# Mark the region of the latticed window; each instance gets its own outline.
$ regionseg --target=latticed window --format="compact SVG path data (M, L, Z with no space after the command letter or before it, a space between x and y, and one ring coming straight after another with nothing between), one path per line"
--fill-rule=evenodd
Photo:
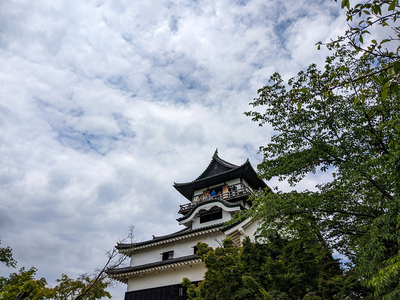
M163 252L162 254L162 258L163 262L165 260L173 259L174 251L166 251L168 252Z

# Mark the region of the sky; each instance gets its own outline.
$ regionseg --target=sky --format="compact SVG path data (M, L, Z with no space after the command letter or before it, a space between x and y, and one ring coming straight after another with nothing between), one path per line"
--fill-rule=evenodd
M269 126L260 127L242 113L252 109L249 105L274 72L278 72L287 80L312 63L322 65L327 52L316 48L315 43L335 38L346 30L344 13L339 4L331 0L243 1L224 0L184 1L63 0L41 1L18 0L0 0L0 232L2 247L10 246L18 263L16 270L0 265L0 276L6 276L22 267L37 267L37 277L45 277L51 286L63 273L73 278L103 266L106 260L105 253L128 235L130 226L134 226L135 240L142 241L181 229L177 223L179 205L188 201L173 188L173 182L191 182L205 170L216 148L222 159L241 166L248 157L254 168L263 158L258 152L259 146L267 144L274 133ZM314 189L316 184L325 180L327 175L317 174L304 179L295 189ZM286 191L292 189L288 184L272 179L267 185ZM122 299L126 287L122 284L110 291L114 299Z

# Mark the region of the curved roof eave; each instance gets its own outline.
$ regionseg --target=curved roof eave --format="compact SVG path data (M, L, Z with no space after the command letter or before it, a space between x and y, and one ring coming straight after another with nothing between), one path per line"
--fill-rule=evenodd
M239 166L235 166L235 168L233 168L224 172L223 172L209 176L209 177L198 179L198 178L202 177L200 176L196 179L190 182L182 183L174 183L174 187L176 188L178 187L189 186L195 183L201 182L214 178L218 177L222 175L231 173L240 169L247 165L250 165L251 167L249 160L245 160L247 161L243 164Z
M205 226L198 228L195 229L187 228L184 229L171 234L166 235L157 237L153 237L153 239L140 242L132 243L118 243L116 247L119 250L123 251L128 250L132 250L139 247L152 244L156 244L164 241L168 242L168 240L183 236L189 235L194 233L198 233L202 231L208 231L208 230L216 228L221 227L225 224L225 222L221 222L221 223Z
M174 183L174 187L184 196L190 201L194 190L198 189L203 188L205 183L208 185L218 184L220 182L213 182L217 179L224 181L229 181L227 180L233 179L237 176L242 176L250 178L253 177L253 188L259 187L263 188L267 187L264 181L258 178L257 174L252 167L248 159L247 159L245 163L233 169L213 175L209 177L194 180L194 181L183 183Z
M107 274L111 277L127 276L131 275L135 275L136 272L141 272L139 271L147 270L151 271L151 269L168 266L170 265L174 266L178 266L176 264L180 265L180 263L193 261L194 262L201 262L200 258L197 255L193 254L195 255L190 255L182 257L175 258L167 260L155 262L137 266L120 268L110 269L107 270Z
M227 201L220 199L209 199L211 200L204 201L199 203L190 209L190 211L185 215L177 219L175 219L179 222L183 221L191 217L192 214L200 207L207 204L214 202L219 202L225 206L226 207L240 207L240 210L245 210L246 208L241 204L235 203L231 203Z
M228 162L222 159L218 156L218 150L217 148L208 166L207 167L194 181L204 178L208 178L206 177L204 177L207 172L212 165L214 161L227 168L231 169L235 169L239 167L239 166L236 165Z

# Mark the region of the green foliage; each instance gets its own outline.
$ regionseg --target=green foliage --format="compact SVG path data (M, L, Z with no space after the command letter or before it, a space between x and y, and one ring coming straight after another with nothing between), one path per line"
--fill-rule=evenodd
M335 45L334 54L327 58L324 70L318 70L314 64L284 85L279 73L271 76L271 84L259 90L259 96L251 103L254 107L261 106L265 108L265 113L251 112L245 113L261 126L267 123L277 132L269 144L260 148L265 160L258 166L261 177L268 180L277 177L294 185L310 173L330 171L334 177L330 182L318 185L319 191L313 192L271 193L267 192L253 200L254 207L249 216L263 220L262 233L266 235L278 231L289 236L297 235L304 224L308 224L315 234L321 233L333 248L350 259L356 275L375 291L375 295L387 299L398 299L400 295L400 104L400 63L392 55L380 56L366 53L360 57L359 51L350 50L344 46Z
M14 259L12 255L12 250L8 245L6 248L0 247L0 261L4 263L7 267L11 267L15 268L17 262ZM0 239L0 243L1 245L1 241Z
M19 273L11 273L8 278L0 276L0 299L10 299L18 300L22 299L35 300L46 299L75 300L79 300L83 299L90 300L102 299L106 297L111 298L111 294L105 290L112 283L107 277L106 271L108 267L115 268L122 264L125 260L124 256L119 254L116 248L107 252L108 260L102 269L97 271L94 275L90 276L84 274L79 276L76 280L70 278L63 273L61 279L56 280L57 284L54 288L48 287L45 278L35 279L37 269L33 267L26 272L24 267L20 269ZM16 261L13 259L11 247L0 248L0 261L4 262L7 266L15 267ZM133 227L130 228L132 233Z
M76 280L70 278L66 275L62 273L61 279L56 280L58 284L54 289L56 295L54 299L64 300L65 299L84 299L91 300L100 299L104 297L112 298L109 292L105 291L108 285L109 284L102 279L95 283L95 279L91 278L92 277L86 275L82 275ZM79 295L84 295L83 297Z
M61 278L57 280L58 284L53 288L49 287L45 279L46 278L35 279L37 269L33 267L27 271L23 268L20 269L19 273L11 273L9 277L0 277L0 299L9 300L24 299L31 300L54 299L66 300L71 299L85 299L90 300L101 299L105 297L111 298L111 294L104 290L108 287L108 283L102 279L97 282L93 285L95 279L85 275L81 275L78 279L74 280L63 274Z
M335 250L350 258L349 282L360 279L364 285L373 288L376 297L387 299L400 299L400 87L400 43L400 27L398 21L400 10L398 0L379 0L357 1L353 7L350 0L342 0L341 5L347 12L348 29L345 34L325 45L334 53L327 58L324 70L319 70L313 65L285 84L278 73L271 76L271 84L259 90L259 96L251 103L254 107L261 106L266 109L264 113L254 112L245 113L262 126L268 122L277 133L268 145L260 148L265 160L258 166L261 177L268 180L277 177L294 185L310 173L330 171L334 177L331 181L318 186L319 190L315 192L272 193L268 191L254 199L254 207L249 216L264 221L260 232L266 236L277 231L287 236L297 236L302 225L307 224L314 234L321 234ZM353 292L358 293L355 286ZM319 41L318 48L323 44Z
M106 289L113 282L107 276L106 272L108 268L115 268L119 266L125 261L126 257L118 252L116 248L107 252L108 259L105 265L91 276L85 274L81 275L75 280L62 273L61 279L55 280L58 284L53 288L48 286L45 278L35 279L37 269L33 267L26 272L24 267L20 269L19 273L11 273L8 278L0 276L0 299L10 299L19 300L23 299L34 300L49 299L72 300L91 300L102 299L106 297L111 298L110 294ZM13 259L11 247L0 248L0 261L4 262L7 266L15 267L16 261ZM130 236L132 236L132 226Z
M8 278L0 277L0 299L4 300L25 299L33 300L50 299L54 296L54 291L47 287L47 281L43 278L35 279L36 271L33 267L27 271L23 268L20 269L19 273L12 273Z
M400 8L398 0L382 0L356 1L354 6L350 6L350 0L341 0L341 7L347 10L346 16L349 28L344 35L326 45L333 47L343 42L347 42L354 48L366 54L383 57L391 57L396 59L400 58L399 54L400 48L400 27L398 21L400 14ZM379 29L379 37L371 37L371 33ZM320 41L318 44L321 45Z
M341 7L347 10L346 15L349 29L343 35L325 45L331 50L335 50L346 44L363 56L376 58L386 58L386 64L377 66L368 72L361 71L349 80L340 80L324 87L326 92L334 90L339 87L345 87L348 89L350 84L366 78L374 80L381 86L381 97L384 102L388 93L399 93L400 57L400 28L398 20L400 16L400 8L398 0L378 0L356 1L354 6L350 6L350 0L341 0ZM368 91L360 89L358 95L353 99L355 104L369 96ZM318 42L318 49L324 43ZM300 100L297 105L301 106Z
M229 239L224 242L223 246L214 250L205 243L197 243L198 253L207 268L203 281L199 283L197 287L190 282L187 278L181 283L188 288L188 295L190 300L205 299L285 299L358 299L362 297L368 299L366 290L360 287L357 280L349 274L344 275L337 260L333 259L330 251L327 245L316 237L311 239L304 231L300 237L288 239L284 239L276 234L269 236L267 244L252 243L249 238L244 239L243 247L235 248ZM354 293L349 289L350 284L358 287L358 293Z

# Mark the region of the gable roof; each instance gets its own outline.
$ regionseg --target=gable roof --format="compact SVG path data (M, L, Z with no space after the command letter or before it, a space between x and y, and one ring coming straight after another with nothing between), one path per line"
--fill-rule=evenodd
M200 176L195 179L196 181L220 174L225 172L240 167L238 166L230 163L218 157L218 152L217 148L212 157L212 159L208 166L203 172Z
M184 196L191 201L195 190L218 184L222 184L227 181L237 178L244 178L253 189L266 188L267 186L263 180L259 179L257 174L252 167L248 159L247 159L245 163L240 166L235 165L219 158L217 149L216 149L211 161L205 171L193 181L185 183L174 183L174 187Z

